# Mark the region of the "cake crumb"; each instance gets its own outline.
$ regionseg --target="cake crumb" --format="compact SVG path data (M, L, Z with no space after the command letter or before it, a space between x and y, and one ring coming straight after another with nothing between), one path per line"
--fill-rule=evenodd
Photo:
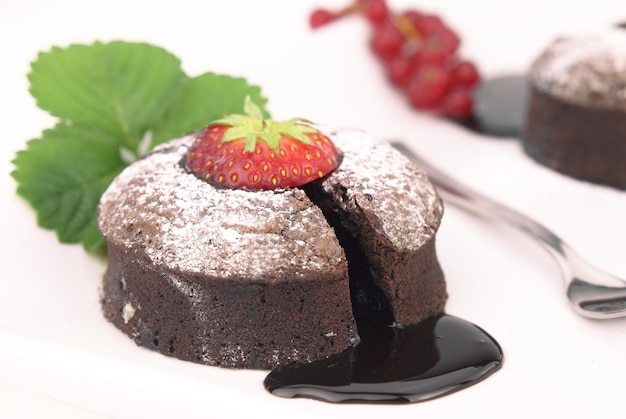
M122 315L125 325L126 324L130 321L135 314L136 310L129 301L124 306L123 308Z

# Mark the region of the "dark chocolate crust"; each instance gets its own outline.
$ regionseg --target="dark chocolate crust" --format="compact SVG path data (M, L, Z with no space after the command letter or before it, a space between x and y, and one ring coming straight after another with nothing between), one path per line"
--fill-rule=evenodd
M626 113L622 110L588 107L582 105L569 103L532 86L526 126L523 135L523 144L525 152L539 163L575 178L626 190Z
M138 257L136 253L109 244L108 253L109 264L102 283L102 307L105 317L139 345L184 360L223 367L265 369L295 361L306 362L340 352L356 341L356 329L351 311L347 279L340 270L327 272L336 279L316 278L316 274L293 281L280 280L273 283L256 283L241 279L195 276L180 272L157 269L146 260Z
M399 249L382 231L376 211L367 210L345 190L341 187L320 189L313 185L307 192L314 202L320 206L337 232L339 241L347 255L350 273L353 309L360 327L368 327L361 323L372 321L371 316L381 316L397 326L416 324L425 319L443 312L447 298L446 286L443 273L437 258L434 234L416 249ZM335 193L326 192L334 189Z

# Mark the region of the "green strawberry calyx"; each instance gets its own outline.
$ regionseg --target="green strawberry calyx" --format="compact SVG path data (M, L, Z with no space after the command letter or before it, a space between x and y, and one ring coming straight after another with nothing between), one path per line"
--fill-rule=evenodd
M262 111L252 100L249 96L246 96L244 103L244 114L232 114L213 122L211 125L226 125L231 126L225 132L222 142L227 142L246 138L244 152L254 152L257 141L260 139L266 142L271 149L278 153L280 140L284 137L290 137L306 144L313 145L312 140L305 134L319 132L315 128L304 124L310 122L301 118L293 118L286 121L276 121L264 118Z

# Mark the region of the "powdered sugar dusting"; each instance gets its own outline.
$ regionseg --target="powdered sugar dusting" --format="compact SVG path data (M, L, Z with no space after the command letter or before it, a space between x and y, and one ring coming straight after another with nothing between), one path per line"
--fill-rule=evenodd
M533 64L531 70L531 78L536 87L541 90L554 95L566 101L593 106L626 110L626 29L613 29L597 34L557 39L541 54Z
M330 267L343 264L344 254L321 212L300 189L252 192L241 190L216 189L184 169L180 162L194 138L190 136L166 144L156 149L152 154L130 166L116 178L101 199L99 223L103 235L110 241L146 255L154 265L211 276L256 278L269 281L277 277L284 271L311 271L326 272Z
M386 142L376 140L364 132L351 129L320 128L332 138L338 148L345 151L345 156L339 169L334 172L322 183L327 194L342 188L342 205L368 212L377 218L378 226L398 250L416 250L435 234L440 223L443 211L441 200L423 170L413 165L408 159Z
M315 271L325 273L330 269L346 269L344 253L320 209L299 188L273 191L251 191L215 188L185 170L181 162L195 137L189 136L161 145L152 154L130 166L117 177L102 197L99 209L99 227L108 241L147 257L151 264L190 273L221 277L242 277L267 281L283 277L286 272L295 272L296 277ZM356 206L377 216L380 229L399 250L416 250L436 233L442 214L440 199L423 171L417 168L387 143L376 141L362 131L321 127L343 153L341 165L323 183L324 189L339 184L346 188L346 205Z

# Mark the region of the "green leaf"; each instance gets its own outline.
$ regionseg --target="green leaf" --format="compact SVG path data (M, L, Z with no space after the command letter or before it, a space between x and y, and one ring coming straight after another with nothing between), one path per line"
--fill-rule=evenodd
M31 84L30 91L37 101L38 106L57 117L102 130L115 138L131 150L135 150L145 131L159 120L163 113L176 99L186 79L178 59L164 49L141 43L128 43L118 41L109 43L96 42L92 45L72 45L64 49L55 47L48 52L41 53L33 63L28 78Z
M11 174L18 183L17 193L27 200L36 211L38 224L42 227L56 231L59 241L63 243L72 243L83 242L85 248L93 251L99 248L102 241L96 226L96 210L100 197L115 176L121 172L125 165L120 158L116 139L97 129L60 123L52 129L44 131L41 138L29 141L26 149L18 152L13 162L15 169Z
M262 96L260 87L248 84L245 79L209 72L188 80L176 102L172 106L163 116L153 129L153 144L156 145L169 140L204 128L211 122L230 114L242 114L244 101L247 95L260 107L264 116L269 118L269 114L265 109L267 99Z
M29 141L23 151L18 152L13 162L15 169L11 174L18 184L17 192L31 204L37 215L38 225L56 231L59 241L66 243L82 243L87 252L100 253L106 243L97 228L97 205L102 194L117 174L138 158L146 154L157 144L205 127L223 115L240 112L245 97L249 94L261 107L261 112L268 115L263 106L267 101L262 95L259 87L249 85L244 79L209 73L191 79L182 71L179 59L164 49L147 44L117 41L108 43L97 42L91 45L72 45L66 48L53 47L50 51L39 54L29 73L30 91L39 106L61 120L54 128L44 131L41 138Z

